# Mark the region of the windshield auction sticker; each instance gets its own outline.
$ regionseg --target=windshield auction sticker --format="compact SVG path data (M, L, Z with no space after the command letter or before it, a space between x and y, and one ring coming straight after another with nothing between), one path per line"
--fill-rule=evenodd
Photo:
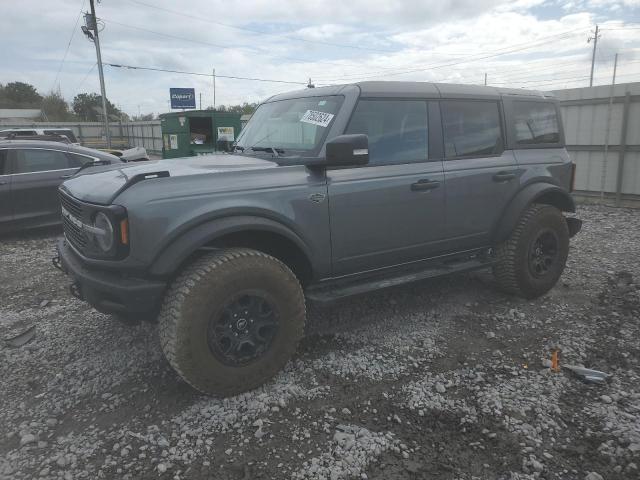
M316 125L323 127L327 127L335 115L329 113L318 111L311 110L307 110L300 120L301 122L308 123Z

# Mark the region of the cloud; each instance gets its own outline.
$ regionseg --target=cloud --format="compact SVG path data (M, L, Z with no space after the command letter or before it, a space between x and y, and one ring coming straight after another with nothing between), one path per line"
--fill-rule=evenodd
M558 87L585 85L590 66L591 45L585 42L596 20L603 28L596 70L596 84L610 77L611 57L620 50L620 81L640 80L640 44L637 30L625 28L640 0L452 0L416 2L412 0L322 0L302 2L298 0L246 0L242 3L217 0L192 0L186 4L162 0L109 0L96 5L104 26L101 37L104 62L210 74L214 67L218 75L264 78L300 82L302 88L310 77L316 84L341 83L365 79L436 81L480 83L487 72L491 84L553 89ZM32 83L43 93L51 89L83 0L58 0L55 8L43 9L39 0L22 0L20 8L4 9L0 21L5 47L0 52L0 83L16 80ZM212 77L120 69L104 66L108 98L131 114L167 111L168 87L194 87L206 106L213 102ZM99 91L94 46L77 29L58 80L63 95L70 100L80 91ZM273 94L299 88L295 85L216 78L216 95L218 105L260 100Z

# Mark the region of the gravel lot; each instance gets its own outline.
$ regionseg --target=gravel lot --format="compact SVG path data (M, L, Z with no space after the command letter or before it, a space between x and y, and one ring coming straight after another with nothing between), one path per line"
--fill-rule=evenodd
M50 265L56 230L2 239L0 251L0 479L53 478L331 479L354 478L508 479L553 478L589 480L640 478L640 211L583 206L578 214L585 222L583 230L573 241L568 266L560 283L547 296L530 302L501 295L487 272L457 276L366 295L323 309L310 304L308 335L295 358L275 380L255 391L229 399L208 398L194 392L175 375L162 356L154 324L142 323L130 326L94 311L67 294L68 279ZM613 374L606 385L584 384L568 372L554 373L545 367L552 346L560 346L562 362L580 364ZM32 342L17 349L3 340L35 324L37 334Z

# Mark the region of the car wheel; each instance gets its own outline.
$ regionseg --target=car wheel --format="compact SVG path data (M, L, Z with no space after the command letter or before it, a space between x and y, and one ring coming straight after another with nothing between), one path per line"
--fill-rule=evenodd
M551 289L559 279L565 267L569 249L569 233L566 220L560 211L555 207L547 205L534 204L526 210L508 239L495 249L497 262L492 269L500 287L507 292L531 299L542 295Z
M163 351L170 364L185 381L202 393L228 396L256 388L274 376L286 363L294 353L303 334L306 315L304 296L299 282L289 268L277 259L258 251L247 249L228 249L203 256L187 267L171 285L164 299L159 318L159 335Z

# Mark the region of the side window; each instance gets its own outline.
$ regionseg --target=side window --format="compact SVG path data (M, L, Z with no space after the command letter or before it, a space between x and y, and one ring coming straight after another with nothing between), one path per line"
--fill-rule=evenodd
M9 174L8 167L7 154L7 150L0 150L0 175L5 175Z
M400 164L427 161L428 156L427 137L427 102L410 100L359 100L345 134L367 134L369 139L369 165Z
M500 112L496 101L477 101L451 100L441 102L445 156L447 158L485 156L499 154L503 151L503 140L500 123Z
M10 132L8 133L12 133L16 136L32 136L36 135L36 132L34 131L30 131L22 130L24 131L17 130L19 131Z
M516 143L520 145L546 144L551 143L558 143L560 139L558 120L555 104L544 102L513 101L513 110L514 126Z
M93 162L95 160L92 158L87 156L69 153L68 152L69 160L69 167L72 168L78 168L89 162Z
M69 160L66 155L62 152L51 150L29 149L23 150L16 150L16 156L15 173L31 173L45 171L65 169L70 168L69 164Z

